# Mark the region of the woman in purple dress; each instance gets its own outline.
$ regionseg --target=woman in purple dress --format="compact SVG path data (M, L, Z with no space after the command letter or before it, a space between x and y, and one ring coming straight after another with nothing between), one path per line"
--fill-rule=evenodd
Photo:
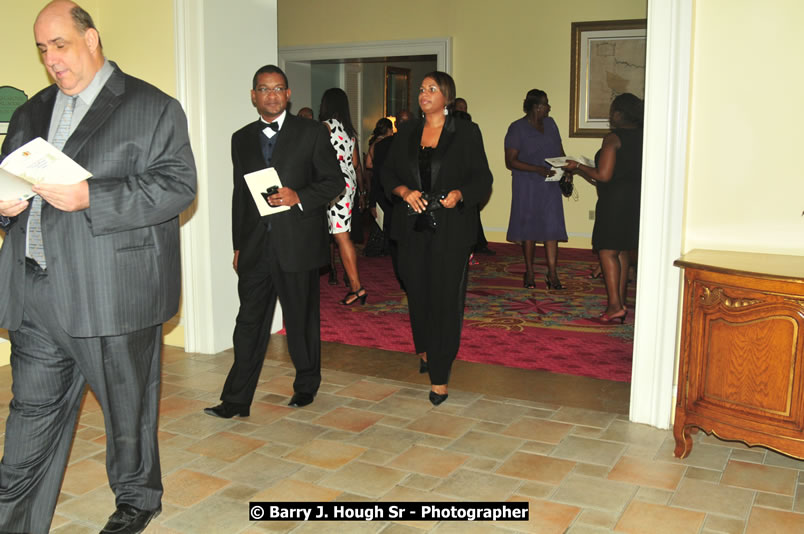
M536 241L543 242L548 271L545 281L548 289L564 289L557 275L558 241L567 241L561 192L557 181L548 182L544 179L555 174L544 158L565 156L557 125L549 115L550 107L546 92L533 88L527 93L523 108L526 115L509 126L504 142L506 167L512 171L512 199L507 240L522 243L526 271L523 280L525 288L535 288L533 266L534 247Z

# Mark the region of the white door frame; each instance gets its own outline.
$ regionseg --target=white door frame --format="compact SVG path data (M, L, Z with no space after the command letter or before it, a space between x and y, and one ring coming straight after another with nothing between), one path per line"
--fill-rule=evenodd
M211 253L207 241L200 233L207 223L207 214L198 209L198 198L182 217L180 232L180 243L182 262L182 308L181 316L185 337L185 352L197 352L213 346L212 329L200 327L206 314L205 307L212 306L210 284L212 278L210 273ZM177 98L182 104L188 119L188 126L193 150L205 154L207 150L205 101L206 97L204 83L198 83L205 75L203 45L204 9L193 9L188 0L174 0L174 26L176 53L176 64ZM196 156L196 168L199 185L207 182L206 158ZM207 258L203 261L196 262L200 258Z
M230 133L256 118L248 94L254 66L276 61L276 21L277 13L276 0L256 0L232 11L230 0L173 0L176 62L177 97L186 111L191 143L195 157L198 179L198 190L195 204L183 215L181 231L183 302L182 318L186 351L215 354L232 346L231 334L238 309L237 278L231 266L231 182ZM232 42L230 37L239 29L244 34ZM275 314L273 319L281 324L281 314Z
M450 37L391 41L377 41L353 43L345 43L316 46L285 47L278 49L279 67L284 69L286 62L321 60L348 59L354 59L374 57L383 57L425 55L437 55L436 69L446 72L451 72L452 56L452 42Z
M639 252L639 268L630 409L629 420L669 429L673 407L681 283L680 270L672 265L681 253L686 172L687 138L692 48L692 0L662 0L648 2L647 54L644 144Z

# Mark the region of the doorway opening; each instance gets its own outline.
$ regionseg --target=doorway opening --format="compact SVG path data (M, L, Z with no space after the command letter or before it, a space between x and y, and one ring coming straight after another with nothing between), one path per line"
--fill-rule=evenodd
M384 41L338 44L316 47L296 47L280 48L278 52L278 64L287 74L292 90L292 109L297 110L303 107L310 107L317 118L322 92L331 87L340 87L348 94L353 123L358 130L362 151L367 150L365 145L379 117L396 114L400 109L386 110L388 88L386 83L388 67L409 69L408 110L415 113L417 109L415 90L423 74L436 69L449 72L451 67L451 38L442 38L400 41Z

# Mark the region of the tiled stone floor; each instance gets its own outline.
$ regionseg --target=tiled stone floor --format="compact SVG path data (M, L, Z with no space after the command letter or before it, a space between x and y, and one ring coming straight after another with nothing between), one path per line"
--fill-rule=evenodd
M671 432L627 422L628 385L567 376L456 362L448 402L434 409L427 400L428 386L414 356L325 343L323 383L315 403L302 409L287 408L293 374L282 335L273 337L250 418L223 420L203 415L202 408L215 404L231 359L231 351L212 356L187 353L165 346L160 431L164 492L163 511L146 532L191 534L288 532L479 533L514 532L565 533L804 533L804 463L772 452L697 434L691 455L683 461L674 458ZM248 501L529 501L530 523L391 522L314 523L276 522L251 523L248 518ZM103 424L97 403L88 395L84 404L52 532L78 534L98 532L113 508L113 497L105 477ZM0 367L0 418L4 421L10 396L10 369Z

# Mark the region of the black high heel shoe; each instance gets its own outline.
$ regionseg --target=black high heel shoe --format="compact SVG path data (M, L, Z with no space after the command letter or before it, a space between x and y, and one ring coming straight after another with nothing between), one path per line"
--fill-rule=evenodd
M439 394L431 390L429 394L429 400L435 407L441 404L448 399L448 394Z
M428 362L425 360L420 358L420 362L419 373L422 374L428 373L429 369Z
M545 276L545 282L548 290L549 289L561 290L565 288L564 287L561 283L557 277L555 282L551 282L549 276Z
M345 271L343 277L344 285L347 287L351 286L350 285L349 279L347 274Z
M367 297L367 291L362 287L356 291L352 291L348 292L344 298L340 302L340 304L349 306L353 304L358 301L360 301L361 305L365 305ZM356 298L350 300L351 295ZM362 290L362 296L360 293Z
M531 289L535 289L535 282L532 275L528 278L528 273L526 272L523 277L523 284L524 288Z
M338 285L337 275L337 271L335 269L331 269L329 273L328 284L331 285Z

